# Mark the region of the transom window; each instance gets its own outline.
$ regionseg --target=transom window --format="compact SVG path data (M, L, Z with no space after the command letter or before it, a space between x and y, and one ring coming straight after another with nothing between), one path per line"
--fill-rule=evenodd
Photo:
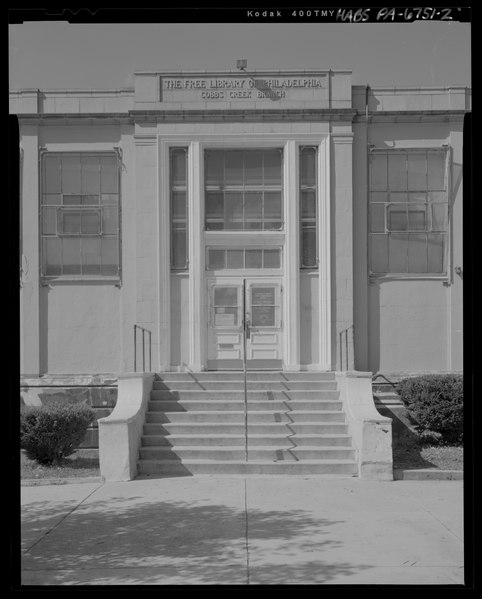
M278 149L240 150L205 150L205 227L207 231L222 230L278 230L283 228L282 201L282 151Z
M118 156L113 153L74 153L59 154L48 153L43 156L41 211L42 273L45 276L87 275L100 276L119 276L119 177Z
M372 274L442 274L446 272L447 239L448 233L448 202L446 165L447 153L445 149L417 150L373 151L370 157L370 203L369 208L370 234L370 270Z
M281 248L227 248L207 247L207 270L213 270L236 269L279 269L281 266Z

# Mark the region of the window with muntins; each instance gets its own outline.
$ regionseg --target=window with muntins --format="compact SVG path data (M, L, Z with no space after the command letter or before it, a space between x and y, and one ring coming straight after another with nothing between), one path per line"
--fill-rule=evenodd
M373 151L370 156L369 232L370 272L373 276L390 274L411 276L434 275L444 275L447 270L448 221L449 215L447 179L447 150L443 149L436 149Z
M315 147L300 147L299 154L300 194L300 237L301 249L300 254L301 264L301 268L316 268L318 263L317 248L317 184L316 165L317 151Z
M171 270L186 270L188 267L188 233L187 235L188 221L187 190L187 148L183 147L178 147L170 149L170 200L171 222Z
M117 153L44 153L42 161L41 225L42 275L48 277L76 276L83 277L118 277L120 272L119 251L119 165Z
M205 227L206 231L225 230L279 230L283 228L282 198L283 191L282 178L282 149L236 150L205 150Z

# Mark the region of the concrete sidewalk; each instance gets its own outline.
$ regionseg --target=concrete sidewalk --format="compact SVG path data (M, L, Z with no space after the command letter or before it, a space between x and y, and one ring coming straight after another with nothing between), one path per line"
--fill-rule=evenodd
M137 480L124 483L93 483L22 487L22 585L67 585L318 584L463 584L463 487L461 481L414 481L370 482L352 478L295 477L247 478L196 477Z

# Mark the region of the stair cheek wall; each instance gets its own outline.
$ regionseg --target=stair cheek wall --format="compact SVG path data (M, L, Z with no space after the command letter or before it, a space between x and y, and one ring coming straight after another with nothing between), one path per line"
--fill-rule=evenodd
M204 372L200 373L162 373L156 377L147 410L138 463L138 474L143 476L222 474L288 474L357 476L357 464L334 373L321 373L249 372L247 380L247 415L246 419L243 373Z

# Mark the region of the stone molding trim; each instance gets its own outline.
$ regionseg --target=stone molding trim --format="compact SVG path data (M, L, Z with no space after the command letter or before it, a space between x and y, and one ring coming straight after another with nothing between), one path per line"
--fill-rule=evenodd
M359 475L360 479L386 481L393 480L392 434L392 419L381 415L375 408L372 390L372 372L347 371L345 372L336 372L340 395L347 418L349 427L357 453Z
M139 449L148 402L154 378L154 373L125 373L118 376L118 396L116 406L113 412L108 416L99 420L99 455L101 475L105 481L126 481L131 480L137 475L137 463Z

